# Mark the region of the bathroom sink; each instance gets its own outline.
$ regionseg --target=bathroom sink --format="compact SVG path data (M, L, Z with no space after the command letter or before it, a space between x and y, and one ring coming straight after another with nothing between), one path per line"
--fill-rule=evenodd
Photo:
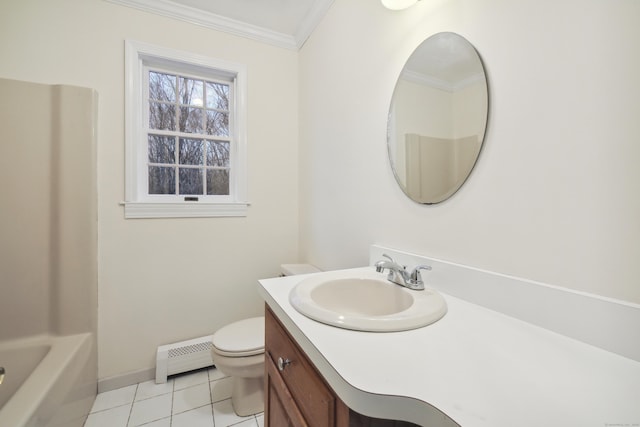
M357 271L350 270L321 273L305 278L290 292L289 299L293 307L302 314L314 320L340 328L363 331L380 332L402 331L426 326L442 318L447 313L447 306L443 297L435 291L429 289L418 291L408 289L388 281L385 274L372 271Z

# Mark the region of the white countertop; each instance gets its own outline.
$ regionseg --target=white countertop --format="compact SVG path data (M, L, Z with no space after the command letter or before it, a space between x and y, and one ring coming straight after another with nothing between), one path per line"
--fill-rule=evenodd
M439 321L426 327L410 331L386 333L357 332L329 326L312 320L297 312L288 302L289 291L307 275L260 280L259 292L343 401L354 410L369 416L409 421L422 426L504 427L587 427L640 426L640 363L562 335L442 293L448 305L448 313Z

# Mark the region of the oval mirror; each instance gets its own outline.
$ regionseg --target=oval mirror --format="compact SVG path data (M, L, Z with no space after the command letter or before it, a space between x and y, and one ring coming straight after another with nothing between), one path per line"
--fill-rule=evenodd
M484 139L488 110L488 93L486 77L480 57L473 46L463 37L454 33L444 32L433 35L419 45L405 64L394 91L389 112L387 141L390 162L397 181L407 196L418 203L431 204L442 202L453 195L467 179L477 159Z

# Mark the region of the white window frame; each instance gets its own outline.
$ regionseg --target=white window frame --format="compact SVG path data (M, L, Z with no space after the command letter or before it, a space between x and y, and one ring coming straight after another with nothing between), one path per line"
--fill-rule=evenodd
M125 218L213 217L246 216L248 211L247 190L246 94L247 80L246 66L187 52L157 46L137 41L127 40L125 44L125 67L126 71L125 94L125 203ZM147 79L148 67L158 67L171 72L200 76L205 79L209 76L223 76L232 82L234 91L231 132L235 137L230 147L230 191L228 196L206 196L198 197L198 201L189 201L170 195L166 197L148 194L148 151L145 119L148 115L148 101L144 96Z

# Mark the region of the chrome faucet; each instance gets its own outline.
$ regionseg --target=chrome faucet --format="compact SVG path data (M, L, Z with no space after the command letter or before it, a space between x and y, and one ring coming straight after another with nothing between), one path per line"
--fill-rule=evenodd
M405 266L403 266L397 263L387 254L382 255L389 260L380 260L374 264L377 272L383 272L385 268L389 270L387 280L404 287L414 290L424 290L425 288L420 272L422 270L431 270L431 267L427 265L420 265L414 268L412 272L408 273Z

